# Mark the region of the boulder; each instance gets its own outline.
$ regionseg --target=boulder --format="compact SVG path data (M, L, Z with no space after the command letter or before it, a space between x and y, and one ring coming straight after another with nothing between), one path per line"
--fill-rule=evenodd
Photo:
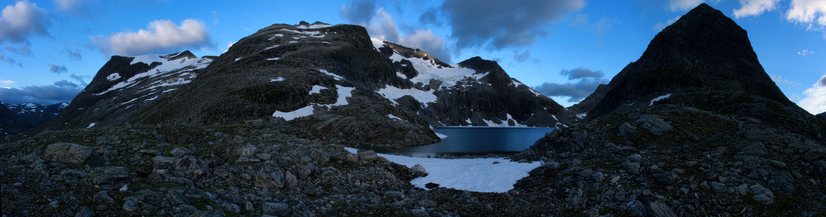
M77 164L85 164L89 165L98 163L98 157L94 152L93 148L86 146L70 143L55 143L48 146L47 147L44 153L43 158L47 160L50 160L62 163Z
M655 135L662 135L675 129L672 126L663 120L660 116L648 114L642 114L639 119L634 122L641 125L641 127L648 130Z

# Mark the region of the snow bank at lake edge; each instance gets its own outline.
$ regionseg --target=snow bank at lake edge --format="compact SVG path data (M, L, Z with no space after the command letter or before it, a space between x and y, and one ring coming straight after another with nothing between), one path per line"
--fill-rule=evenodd
M485 192L502 193L513 189L513 185L520 179L527 176L529 172L535 168L540 166L540 162L526 163L513 162L508 159L502 158L481 158L459 159L422 158L382 154L377 155L383 157L390 161L410 167L419 164L424 167L428 174L427 176L416 178L410 181L414 186L426 189L424 185L431 182L438 184L442 187L479 192ZM345 148L348 152L357 153L358 149L352 148ZM493 164L498 161L499 163Z

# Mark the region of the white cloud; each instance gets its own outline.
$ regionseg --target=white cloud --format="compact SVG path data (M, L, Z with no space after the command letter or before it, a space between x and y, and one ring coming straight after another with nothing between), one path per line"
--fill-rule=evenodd
M799 83L793 82L782 78L782 76L778 75L771 74L770 76L773 81L777 83L787 84L796 85L800 85Z
M91 40L106 53L121 55L131 56L155 53L167 53L178 52L185 49L204 49L213 48L214 46L211 42L209 31L201 20L187 19L182 22L180 26L176 26L171 20L157 20L150 23L147 30L142 29L135 32L119 32L107 37L99 36L96 38L90 36Z
M70 11L75 9L79 7L80 3L84 0L53 0L57 6L58 9L64 11Z
M228 51L228 49L229 49L236 43L234 40L233 42L229 42L226 47L228 47L223 51L224 53Z
M792 0L789 9L786 14L786 19L801 24L807 25L807 30L822 31L826 28L826 1L818 0Z
M681 18L681 14L680 16L677 16L672 19L670 19L666 22L665 23L661 22L656 24L656 25L651 28L652 30L653 31L658 32L662 30L666 27L672 24Z
M379 8L376 12L374 16L367 25L367 29L371 37L375 37L387 41L396 42L400 42L400 35L397 28L396 24L391 17L383 8Z
M704 2L704 0L669 0L669 4L668 6L671 11L680 11L684 10L691 9Z
M396 24L392 17L383 7L376 10L372 17L368 19L361 16L353 17L350 12L356 9L352 6L345 6L340 13L349 15L343 17L351 22L356 22L360 25L366 26L367 31L371 37L390 42L397 43L406 47L417 48L424 51L446 63L451 63L451 56L445 45L445 39L435 35L430 29L418 29L407 35L400 34ZM366 19L370 21L366 23L362 21Z
M15 5L7 5L2 11L2 15L0 15L0 42L4 41L8 41L16 43L29 43L28 36L33 35L49 36L48 30L46 30L50 23L49 22L48 14L45 9L38 8L36 4L30 3L26 0L22 1L18 1Z
M450 53L444 48L445 40L433 34L429 28L428 30L416 30L416 32L412 34L405 36L400 39L400 43L407 46L418 48L427 52L433 56L445 62L450 62L451 58Z
M803 50L799 52L796 53L799 55L805 56L814 54L814 52L809 50Z
M812 87L804 91L805 97L798 102L798 105L812 114L818 114L826 111L826 75L823 75Z
M11 85L15 84L16 82L12 80L0 80L0 84Z
M759 16L764 12L771 11L777 8L777 6L780 0L740 0L741 8L733 10L734 16L737 18L752 16Z

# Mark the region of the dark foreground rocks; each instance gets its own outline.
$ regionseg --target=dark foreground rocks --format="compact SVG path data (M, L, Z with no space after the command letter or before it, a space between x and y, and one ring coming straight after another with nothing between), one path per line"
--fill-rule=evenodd
M339 142L316 139L288 125L268 126L230 126L208 127L154 125L128 125L84 130L54 131L2 144L0 150L0 185L2 189L2 212L4 216L270 216L382 216L403 215L426 216L459 216L465 214L488 215L528 215L542 213L543 208L527 203L516 193L497 194L469 192L443 188L428 190L414 187L408 182L416 176L427 175L423 168L416 170L390 162L371 151L349 154Z

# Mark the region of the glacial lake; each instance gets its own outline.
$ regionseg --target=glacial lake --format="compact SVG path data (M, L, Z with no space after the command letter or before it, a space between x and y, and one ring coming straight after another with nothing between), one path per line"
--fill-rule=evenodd
M433 129L437 133L448 136L440 142L432 144L395 150L389 150L384 153L393 154L397 153L402 155L418 157L434 156L438 154L456 155L473 154L478 155L495 153L498 154L509 154L523 151L528 148L547 133L553 132L554 128L527 128L505 127L441 127Z

